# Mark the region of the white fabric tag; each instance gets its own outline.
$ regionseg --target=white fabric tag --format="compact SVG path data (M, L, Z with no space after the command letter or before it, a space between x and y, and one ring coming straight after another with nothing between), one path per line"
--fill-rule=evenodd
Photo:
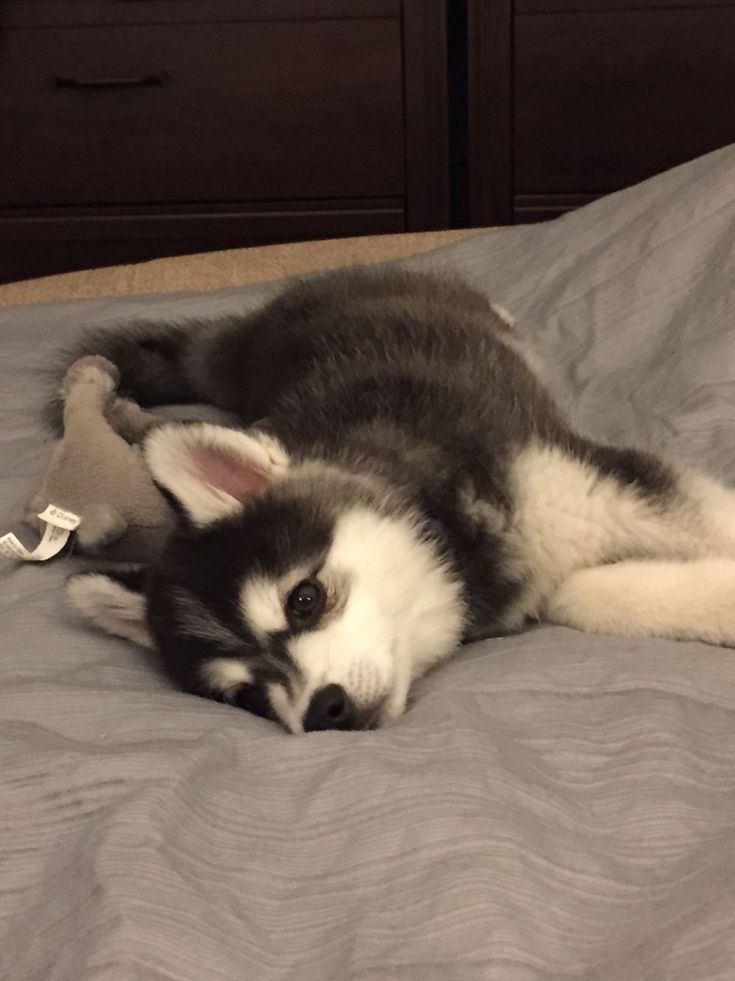
M50 503L47 508L37 516L42 520L50 524L73 531L78 527L81 521L80 517L73 513L60 508Z
M40 542L33 551L29 551L12 532L0 537L0 555L24 561L45 561L57 555L64 547L73 531L79 526L81 519L76 515L50 504L38 517L47 523Z

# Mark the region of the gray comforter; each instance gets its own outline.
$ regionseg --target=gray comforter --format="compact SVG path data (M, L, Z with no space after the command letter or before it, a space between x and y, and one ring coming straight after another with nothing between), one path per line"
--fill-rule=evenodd
M622 640L548 628L471 646L422 682L414 708L397 724L376 733L318 733L296 738L242 712L173 692L154 673L138 650L88 630L64 605L60 584L83 560L66 558L43 566L0 564L0 977L14 981L462 981L580 979L599 981L710 981L735 978L735 652L692 643ZM735 480L735 150L732 146L547 225L487 233L411 261L415 266L457 269L513 313L553 387L579 426L594 436L652 447ZM193 317L258 303L276 287L263 286L208 295L136 298L6 310L0 314L1 531L12 530L51 453L36 417L43 395L36 367L53 344L67 342L80 327L138 316Z

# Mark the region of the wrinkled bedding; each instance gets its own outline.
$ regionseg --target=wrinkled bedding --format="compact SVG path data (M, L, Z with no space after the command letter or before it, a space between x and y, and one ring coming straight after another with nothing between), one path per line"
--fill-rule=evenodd
M169 690L138 649L88 630L63 603L61 581L84 561L67 558L43 565L0 564L0 978L16 981L418 981L724 981L735 976L735 652L697 644L596 637L554 627L475 644L422 681L408 715L382 732L287 735L265 721ZM479 235L408 261L418 267L455 269L511 311L551 386L578 426L595 437L652 448L735 481L735 147L728 147L551 223ZM43 394L38 365L84 326L119 323L135 316L190 318L258 304L280 286L265 284L206 294L118 298L0 310L0 529L30 537L17 520L51 453L38 419Z

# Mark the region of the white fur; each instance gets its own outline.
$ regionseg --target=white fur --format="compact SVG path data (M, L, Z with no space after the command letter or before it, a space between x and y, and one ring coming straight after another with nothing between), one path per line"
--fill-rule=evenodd
M517 329L515 317L503 306L499 304L490 304L491 308L507 329L496 330L496 339L506 347L517 355L526 366L541 382L544 378L546 373L546 366L538 354L530 345L527 338Z
M518 624L525 614L595 632L701 640L728 645L735 644L735 523L735 493L709 477L691 471L678 475L676 489L667 501L651 501L635 489L625 487L557 449L531 447L520 454L512 469L516 510L512 528L516 570L530 577L530 584L507 620Z
M329 684L340 684L357 706L370 706L379 704L392 690L395 667L395 661L393 625L384 617L367 590L357 588L350 591L350 597L342 614L324 629L304 632L289 642L289 653L304 679L294 704L298 716L303 718L312 695L318 689Z
M626 557L688 559L705 555L710 547L701 515L704 506L683 497L662 508L632 488L623 487L612 477L601 476L597 470L555 447L533 445L520 453L510 469L515 513L509 538L513 552L512 571L528 579L528 585L519 602L507 617L507 626L518 626L526 615L537 616L542 613L545 600L575 571Z
M177 498L194 524L203 527L213 522L236 514L242 510L244 502L221 488L201 478L197 471L195 460L197 448L205 447L209 450L220 451L230 459L236 459L244 469L254 471L270 479L282 475L288 467L288 456L277 441L257 431L248 433L206 423L189 425L168 424L155 428L146 441L144 450L146 462L155 480Z
M234 694L238 687L242 684L251 683L253 679L252 671L241 661L229 658L213 658L204 663L201 670L203 679L210 689L226 698Z
M457 643L463 631L465 611L462 595L463 585L439 558L434 545L424 539L422 531L405 518L379 515L367 509L348 512L337 521L326 565L347 576L350 583L350 598L364 591L390 625L394 640L396 659L410 661L414 675L421 673Z
M294 734L303 733L303 719L306 709L305 698L300 698L294 704L283 684L272 682L267 684L266 689L269 701L275 715L288 730Z
M663 561L630 561L575 572L555 593L548 604L547 618L553 622L593 632L637 636L654 636L677 639L691 639L735 647L735 560L712 558L685 562Z
M515 318L502 304L493 303L489 305L493 311L507 327L512 328L515 324Z
M461 585L438 558L435 550L407 518L382 516L366 509L355 509L342 516L336 523L333 542L324 566L324 577L342 578L350 592L343 610L322 629L308 630L292 639L288 650L303 679L293 700L281 689L270 692L271 702L283 722L291 729L302 720L312 695L318 688L331 683L342 685L355 703L363 708L384 704L387 718L402 714L410 682L437 660L453 652L461 637L465 615Z
M285 630L288 625L283 606L282 598L278 583L263 577L255 577L245 582L241 591L240 602L242 610L253 631L261 640L267 637L269 633Z
M686 471L681 476L679 482L684 503L681 509L681 519L698 534L702 543L702 548L707 554L735 557L735 492L707 475L694 471Z
M120 583L102 574L84 574L70 578L67 582L66 590L72 604L90 620L106 632L128 639L146 648L153 648L153 642L145 624L145 597L128 589Z

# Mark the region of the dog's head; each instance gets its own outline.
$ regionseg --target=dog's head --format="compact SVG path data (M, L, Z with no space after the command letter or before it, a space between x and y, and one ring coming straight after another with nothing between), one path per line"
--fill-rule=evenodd
M102 628L157 650L166 673L186 691L223 700L282 723L290 731L372 728L403 713L411 680L456 647L463 630L464 606L461 587L421 518L379 481L316 461L292 462L278 441L259 431L244 432L206 424L167 424L156 429L146 441L145 456L154 478L176 506L180 523L159 563L145 574L86 573L71 577L67 588L73 603Z

